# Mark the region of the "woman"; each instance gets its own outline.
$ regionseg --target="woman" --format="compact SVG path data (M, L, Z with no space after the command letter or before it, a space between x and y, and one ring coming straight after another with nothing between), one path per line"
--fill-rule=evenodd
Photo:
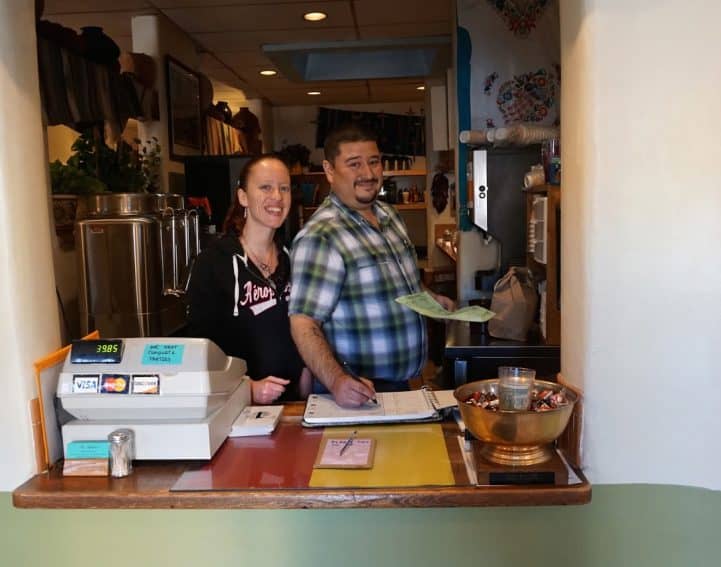
M225 235L198 256L193 269L188 291L189 305L189 335L208 338L213 341L228 355L244 359L248 367L248 374L252 379L252 400L257 404L304 399L310 390L310 373L304 366L291 338L288 315L288 302L290 291L290 264L288 251L284 248L276 230L282 227L291 207L291 188L289 170L281 160L271 155L263 155L254 158L247 163L240 174L236 198L227 215L223 229Z

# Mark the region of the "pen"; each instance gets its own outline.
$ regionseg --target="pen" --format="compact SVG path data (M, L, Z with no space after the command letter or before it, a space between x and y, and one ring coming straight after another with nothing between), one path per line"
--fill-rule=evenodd
M340 450L339 455L342 456L347 449L352 445L354 436L357 434L357 430L354 430L343 445Z
M343 362L343 367L345 371L350 377L359 382L361 382L360 378L356 373L351 370L347 363ZM378 402L375 396L372 397L368 399L368 401L373 404L378 405Z

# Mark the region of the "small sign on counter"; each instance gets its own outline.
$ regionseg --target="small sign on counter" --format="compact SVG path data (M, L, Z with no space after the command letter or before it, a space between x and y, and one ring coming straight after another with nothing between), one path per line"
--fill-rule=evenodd
M314 468L340 468L369 469L373 467L373 461L375 449L375 440L370 438L325 438L320 447Z

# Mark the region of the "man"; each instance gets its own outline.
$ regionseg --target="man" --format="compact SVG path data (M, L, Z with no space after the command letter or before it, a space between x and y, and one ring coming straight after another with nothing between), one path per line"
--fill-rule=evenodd
M325 142L323 167L331 188L331 194L296 237L292 254L292 283L289 309L292 336L305 363L341 406L355 407L374 400L376 391L396 391L408 389L408 380L421 374L427 351L425 323L420 315L394 301L397 297L421 291L415 252L400 217L393 207L376 200L383 181L381 157L374 134L356 126L344 126L330 133ZM446 297L433 295L445 308L454 309L453 302Z

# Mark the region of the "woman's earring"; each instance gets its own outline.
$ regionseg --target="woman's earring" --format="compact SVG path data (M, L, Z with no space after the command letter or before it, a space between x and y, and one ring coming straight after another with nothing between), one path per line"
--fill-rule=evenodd
M244 207L243 217L246 218L247 218L247 207Z

